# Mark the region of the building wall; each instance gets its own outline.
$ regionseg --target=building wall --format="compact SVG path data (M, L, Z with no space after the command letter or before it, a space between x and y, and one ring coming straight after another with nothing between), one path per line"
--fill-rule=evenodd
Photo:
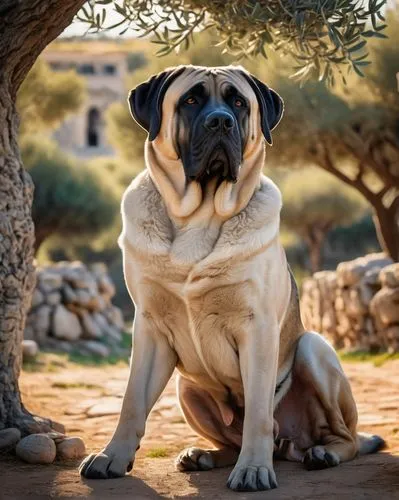
M126 53L113 52L109 53L96 53L72 51L45 51L43 57L54 71L65 71L73 68L86 80L87 88L87 97L86 101L77 114L69 116L54 132L53 136L63 150L81 157L100 156L110 156L115 153L106 138L104 117L107 109L113 102L125 102L127 95L125 88L125 83L128 72ZM94 119L97 114L97 119L90 120L90 113Z

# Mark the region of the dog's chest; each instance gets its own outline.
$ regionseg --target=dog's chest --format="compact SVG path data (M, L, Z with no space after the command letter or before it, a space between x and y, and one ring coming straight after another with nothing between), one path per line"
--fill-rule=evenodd
M137 265L137 272L141 274L137 291L141 310L153 324L155 330L166 337L178 356L178 367L185 375L205 383L209 386L227 386L236 393L241 391L241 379L237 349L237 336L248 330L254 314L253 309L256 300L259 276L254 276L254 272L246 268L256 269L259 275L259 268L253 264L231 266L228 262L197 271L195 266L175 265L167 255Z

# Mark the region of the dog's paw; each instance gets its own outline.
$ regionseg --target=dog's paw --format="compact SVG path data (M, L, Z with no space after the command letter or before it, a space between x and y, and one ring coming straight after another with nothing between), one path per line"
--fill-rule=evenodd
M263 466L254 466L250 465L244 466L239 466L237 464L231 473L228 480L227 485L230 489L237 491L259 491L277 488L278 484L277 485L276 476L273 467Z
M327 468L336 466L340 463L340 459L334 452L330 452L326 450L323 446L315 446L308 449L303 459L303 462L307 470L319 470Z
M196 471L200 470L204 471L214 468L214 463L212 453L208 451L197 448L192 447L184 450L180 453L176 459L175 464L176 469L182 472L187 471Z
M88 479L105 479L123 477L126 473L132 471L133 463L132 459L118 453L117 453L104 450L97 454L91 454L83 460L79 468L80 475Z

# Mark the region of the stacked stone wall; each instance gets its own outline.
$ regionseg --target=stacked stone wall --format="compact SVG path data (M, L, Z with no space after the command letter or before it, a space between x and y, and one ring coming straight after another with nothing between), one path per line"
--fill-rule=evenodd
M301 313L306 328L320 332L337 348L343 348L347 350L363 350L372 351L387 350L391 352L399 352L399 264L395 264L383 254L371 254L351 261L340 263L335 271L324 271L316 273L303 282L301 300Z

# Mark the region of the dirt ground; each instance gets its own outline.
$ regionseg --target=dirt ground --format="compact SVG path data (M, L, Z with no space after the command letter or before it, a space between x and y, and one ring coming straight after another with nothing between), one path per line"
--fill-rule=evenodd
M24 464L14 457L0 458L0 499L45 498L57 497L76 498L82 497L130 499L152 498L257 499L351 499L376 499L380 500L399 499L399 360L388 362L378 368L369 362L344 363L344 367L350 379L358 406L360 430L379 434L387 440L388 448L382 453L359 458L335 468L321 471L305 471L300 463L277 462L275 466L279 488L270 492L252 493L235 493L227 489L225 485L230 469L221 469L207 472L179 473L174 470L174 458L182 448L193 445L207 446L205 441L197 437L185 423L176 404L174 380L170 382L150 416L144 440L138 453L132 474L120 479L104 480L82 480L77 473L78 462L53 464L48 466L39 466ZM30 410L41 415L51 416L55 420L64 424L69 435L79 435L85 439L88 452L99 451L110 437L116 423L128 372L127 365L92 367L83 367L64 362L54 362L51 372L22 373L21 387L25 403Z

